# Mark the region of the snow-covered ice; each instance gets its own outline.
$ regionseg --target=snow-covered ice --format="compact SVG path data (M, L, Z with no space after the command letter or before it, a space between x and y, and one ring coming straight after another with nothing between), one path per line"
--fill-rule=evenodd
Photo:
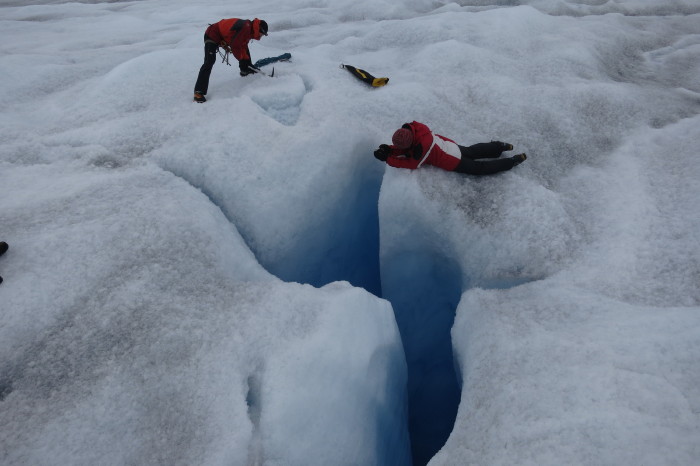
M562 465L696 465L700 459L700 6L696 0L433 0L242 0L234 5L208 0L79 1L7 0L0 6L0 84L5 96L0 112L0 239L11 245L0 264L0 465L234 464L239 465ZM415 119L464 145L496 139L511 142L530 158L512 171L488 177L465 176L426 167L414 172L386 167L371 155L401 124ZM203 55L202 35L207 24L229 17L264 18L271 34L250 46L253 60L290 51L292 62L275 64L275 77L239 77L236 65L215 64L205 105L191 103L192 90ZM391 81L376 90L352 78L339 64L352 64Z

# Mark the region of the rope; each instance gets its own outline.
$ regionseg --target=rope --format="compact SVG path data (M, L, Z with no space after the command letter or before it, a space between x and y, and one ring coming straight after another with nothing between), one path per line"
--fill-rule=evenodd
M222 63L224 63L229 66L232 66L229 62L229 54L232 53L228 45L223 42L221 44L217 44L213 41L204 41L207 42L213 43L217 45L217 52L221 58L222 59ZM223 48L223 53L222 51Z
M218 52L222 60L222 63L224 63L229 66L232 66L229 62L229 54L231 53L229 49L224 47L218 49ZM224 52L220 52L222 48L223 48Z

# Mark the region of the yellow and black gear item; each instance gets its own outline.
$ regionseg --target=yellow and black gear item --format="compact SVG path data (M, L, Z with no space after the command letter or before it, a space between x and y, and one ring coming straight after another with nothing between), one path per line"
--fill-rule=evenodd
M352 75L364 82L374 87L382 87L388 83L389 79L388 77L383 77L377 78L372 75L366 71L362 69L357 68L351 65L341 64L341 68L348 70Z

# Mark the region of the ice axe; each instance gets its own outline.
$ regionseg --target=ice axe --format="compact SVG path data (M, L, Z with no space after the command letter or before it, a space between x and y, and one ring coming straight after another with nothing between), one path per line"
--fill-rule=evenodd
M251 65L249 65L248 68L251 72L256 73L262 74L262 75L270 77L274 77L274 66L271 73L269 74L266 73L260 69L255 67Z

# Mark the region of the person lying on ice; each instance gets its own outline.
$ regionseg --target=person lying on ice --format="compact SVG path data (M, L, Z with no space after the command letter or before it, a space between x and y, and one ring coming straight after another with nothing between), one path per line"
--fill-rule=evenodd
M227 56L230 52L239 62L240 75L244 76L257 72L253 67L248 45L251 39L260 40L262 36L267 36L268 26L266 22L257 18L250 20L231 18L222 20L209 26L206 30L204 36L204 62L200 69L194 91L194 101L200 103L206 102L205 94L207 94L210 75L220 46L226 51L226 62L228 62Z
M513 150L513 146L507 143L496 141L475 144L467 147L459 145L452 140L443 136L435 134L423 123L414 121L405 124L395 132L392 138L393 145L382 144L374 153L375 157L391 166L401 168L416 169L425 164L432 165L450 171L474 175L487 175L509 170L527 159L525 152L506 158L497 158L505 151Z

